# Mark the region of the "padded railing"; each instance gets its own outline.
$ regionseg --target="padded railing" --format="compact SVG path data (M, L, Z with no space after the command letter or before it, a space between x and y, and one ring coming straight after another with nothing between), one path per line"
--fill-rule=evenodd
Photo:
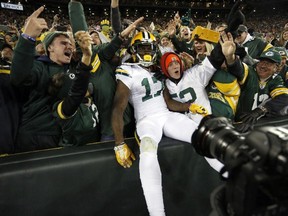
M148 216L138 172L139 155L139 149L134 139L127 139L127 143L134 149L137 159L130 169L124 169L116 162L113 148L114 142L92 144L85 146L24 153L0 158L0 203L1 215L6 216L84 216ZM208 215L211 210L209 196L211 192L220 182L218 175L201 156L197 155L190 144L166 138L162 139L159 148L159 160L162 171L164 196L167 216L172 215L182 216L186 215L203 216Z
M125 140L134 151L137 159L130 169L124 169L116 162L113 149L114 143L110 142L90 144L85 146L53 149L35 152L30 152L1 157L0 162L0 208L2 216L123 216L148 216L138 172L139 155L139 149L134 138ZM195 153L193 147L189 144L164 137L159 146L159 159L162 172L164 198L167 216L208 216L211 211L210 202L210 194L216 186L222 184L218 175L201 156ZM264 120L260 121L258 126L264 125L283 126L288 125L287 118L274 118L268 123Z

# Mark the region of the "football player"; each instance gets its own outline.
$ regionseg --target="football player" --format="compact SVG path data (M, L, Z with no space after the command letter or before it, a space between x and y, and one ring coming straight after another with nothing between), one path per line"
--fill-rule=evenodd
M136 131L140 141L140 157L139 166L140 178L149 213L152 216L164 216L165 214L163 199L161 173L157 155L158 146L163 134L168 137L190 143L192 134L197 128L198 124L182 113L169 111L163 95L164 85L164 81L157 76L158 74L155 68L157 56L157 51L156 38L150 32L144 31L136 34L131 41L130 52L134 61L131 63L124 63L116 69L117 88L114 100L114 106L112 114L112 124L115 140L115 152L118 163L125 168L129 168L135 159L134 155L124 140L123 133L123 113L129 101L134 108L134 113L136 121ZM234 58L234 51L231 43L227 44L227 56ZM175 106L183 106L183 103L175 101ZM228 41L227 37L224 41Z

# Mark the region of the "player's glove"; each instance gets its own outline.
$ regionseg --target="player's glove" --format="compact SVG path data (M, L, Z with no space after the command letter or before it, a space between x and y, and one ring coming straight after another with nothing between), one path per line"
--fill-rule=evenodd
M267 109L263 107L259 107L255 109L248 113L245 113L239 116L239 120L241 121L235 123L234 125L237 131L244 133L253 128L254 124L258 121L257 120L266 115Z
M203 117L208 115L208 113L207 109L202 106L198 105L194 103L191 103L190 107L189 108L190 113L195 114L199 114L203 116Z
M130 168L130 167L132 164L132 160L134 160L136 159L133 153L130 149L126 143L124 143L122 144L114 147L114 149L115 153L117 162L122 166L125 168Z

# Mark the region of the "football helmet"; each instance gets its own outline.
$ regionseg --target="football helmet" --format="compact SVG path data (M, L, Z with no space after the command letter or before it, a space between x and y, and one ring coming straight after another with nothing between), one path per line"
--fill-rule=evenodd
M132 39L130 45L130 52L134 55L136 56L136 61L141 65L144 67L148 67L156 63L157 50L158 48L155 36L151 33L146 31L142 32L140 32L135 35Z

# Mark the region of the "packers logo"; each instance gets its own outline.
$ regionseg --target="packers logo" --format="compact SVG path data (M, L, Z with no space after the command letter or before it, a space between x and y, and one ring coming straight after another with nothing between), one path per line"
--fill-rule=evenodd
M72 80L76 79L75 78L75 74L73 73L69 73L69 78Z
M265 56L271 56L269 57L274 56L274 53L271 51L269 51L265 53Z

